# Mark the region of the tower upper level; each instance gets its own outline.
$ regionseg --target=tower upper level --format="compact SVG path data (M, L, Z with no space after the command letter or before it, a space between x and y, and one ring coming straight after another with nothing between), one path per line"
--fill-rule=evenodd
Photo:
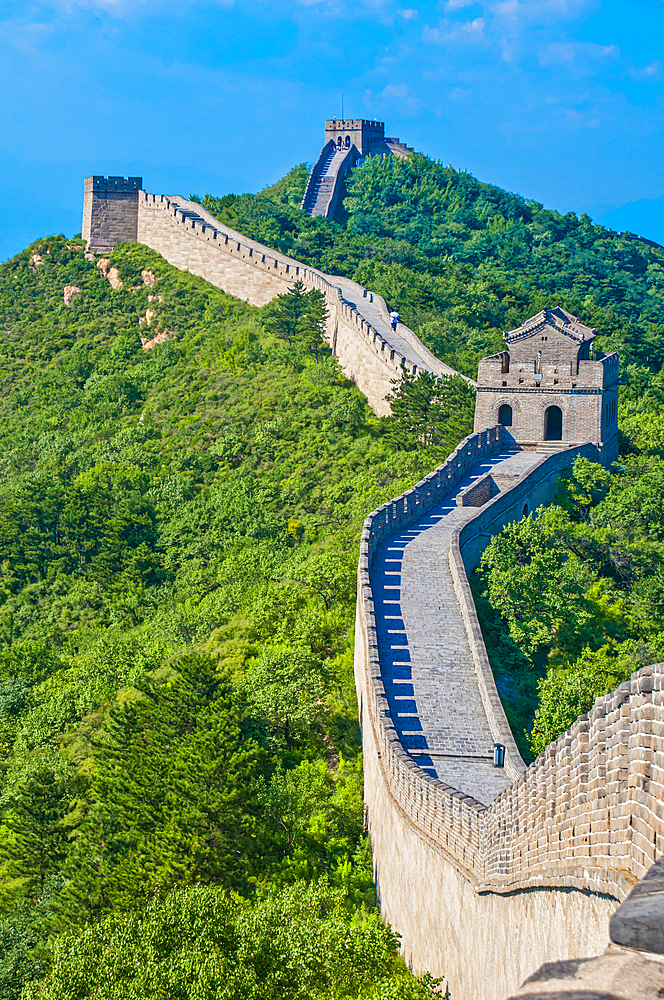
M545 309L533 317L527 320L519 327L503 335L511 362L536 362L539 356L540 362L575 362L578 368L578 361L587 360L591 357L591 343L596 334L596 330L585 325L576 317L559 306Z
M502 423L505 435L523 448L564 447L591 442L596 446L607 465L618 457L618 357L616 353L605 354L594 350L595 330L585 325L576 317L558 306L545 309L516 328L504 334L505 350L479 362L474 430L479 431Z
M383 122L362 119L344 120L326 120L325 127L325 143L332 141L339 148L351 149L354 145L362 157L378 151L378 149L385 141L385 127Z

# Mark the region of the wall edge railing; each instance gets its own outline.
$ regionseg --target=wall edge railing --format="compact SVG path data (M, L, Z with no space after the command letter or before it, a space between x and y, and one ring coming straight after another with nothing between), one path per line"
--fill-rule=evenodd
M269 248L221 223L197 202L190 202L180 196L152 195L144 191L139 191L139 205L164 211L180 226L197 238L234 257L238 257L257 269L274 274L286 281L301 279L305 284L323 291L337 310L341 311L354 326L374 355L397 377L405 370L413 374L425 370L442 377L452 377L460 373L439 361L419 339L415 333L403 324L399 324L399 333L412 349L415 355L426 359L430 367L406 358L377 330L362 315L358 308L345 299L340 287L334 283L334 277ZM383 297L354 282L362 297L370 295L384 320L389 323L389 313ZM183 206L185 211L194 211L204 220L202 225L181 215ZM461 376L474 386L474 380ZM177 218L179 209L181 220Z
M526 768L518 752L498 696L478 622L463 556L464 533L479 532L500 520L500 505L519 503L523 495L568 467L578 454L598 458L594 444L580 445L544 458L509 490L493 499L455 533L456 544L450 558L457 594L469 613L463 618L467 628L473 624L473 659L492 731L504 737L513 784L499 795L488 807L431 777L410 758L398 740L383 687L369 569L376 545L400 526L418 518L455 485L475 462L500 447L501 427L467 437L441 466L410 490L378 508L364 520L358 568L358 625L362 631L365 700L361 712L369 715L385 783L394 802L419 835L438 846L479 893L505 894L532 889L579 889L619 899L629 892L647 863L653 862L651 846L624 851L619 843L607 847L608 855L593 855L592 837L583 833L584 816L578 814L578 804L570 793L567 810L555 818L558 826L549 827L543 819L549 790L544 782L536 820L521 835L519 850L526 856L514 857L510 837L505 832L524 801L530 801L547 770L558 768L574 752L586 769L576 780L589 781L590 765L583 747L596 744L598 721L621 712L629 699L653 689L653 667L639 670L615 692L597 699L592 709ZM561 842L572 823L571 856L559 847L559 855L545 872L537 859L537 838L545 828ZM601 792L589 791L591 805ZM420 812L426 799L425 823ZM635 761L637 779L640 759ZM617 827L624 820L617 814Z

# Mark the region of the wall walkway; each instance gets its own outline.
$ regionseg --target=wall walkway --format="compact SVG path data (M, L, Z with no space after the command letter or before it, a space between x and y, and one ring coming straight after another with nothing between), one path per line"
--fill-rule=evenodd
M664 846L664 670L646 667L613 694L601 700L526 770L502 713L466 577L492 534L548 498L560 473L579 453L594 457L591 445L547 456L505 455L498 428L467 438L441 467L406 494L373 512L364 524L359 565L356 675L364 744L366 805L382 911L402 937L404 951L414 968L446 975L455 1000L502 1000L543 962L602 952L608 938L608 922L618 903L648 869ZM518 471L524 475L477 512L456 505L457 496L489 471L508 486ZM507 745L505 772L492 771L486 758L494 741Z
M402 936L403 952L413 967L446 976L455 1000L502 1000L543 963L602 952L615 909L664 849L664 665L645 668L611 695L601 699L527 769L520 757L499 701L467 578L492 534L549 498L559 474L580 454L598 457L590 444L548 455L506 451L498 427L468 437L442 465L411 490L372 513L365 522L359 563L355 666L364 748L366 806L382 912ZM379 414L389 412L385 397L403 370L453 374L403 324L392 333L385 300L352 282L309 268L225 227L196 203L139 192L138 238L175 264L252 303L261 305L299 281L324 292L329 312L327 338L341 364ZM494 741L506 745L505 770L493 769L489 759ZM643 931L643 900L638 898L633 922ZM647 916L651 938L659 925Z
M382 297L347 279L327 275L262 245L225 226L199 205L181 198L147 194L141 190L138 202L138 241L154 249L173 265L202 277L231 294L255 305L262 305L288 290L299 279L308 289L317 288L325 294L328 313L326 337L347 376L355 381L379 416L390 412L385 397L393 390L392 381L400 378L403 369L413 373L424 370L440 375L456 375L454 370L438 360L405 324L399 324L396 334L391 331L387 306Z
M455 532L477 514L476 508L455 505L458 495L489 472L517 479L544 460L537 453L500 451L477 462L465 476L422 516L376 545L369 570L381 674L391 718L399 741L408 754L425 772L488 805L511 781L523 768L515 746L511 740L511 770L493 768L493 741L497 740L485 711L466 628L450 564L450 551ZM501 737L509 739L507 721L501 716Z

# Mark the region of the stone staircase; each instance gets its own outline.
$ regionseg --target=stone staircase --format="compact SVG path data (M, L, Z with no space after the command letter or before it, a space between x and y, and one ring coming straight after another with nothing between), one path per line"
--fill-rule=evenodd
M331 144L320 166L319 172L312 179L312 183L308 186L302 206L303 210L312 216L326 215L334 192L336 172L331 168L336 158L342 159L347 150L337 151Z
M544 442L538 442L536 450L538 454L549 456L568 449L571 446L569 442L557 441L546 441Z
M455 590L449 554L455 529L476 515L476 509L498 493L493 480L516 482L541 461L537 453L504 449L475 463L464 478L418 519L391 534L376 546L369 571L373 598L381 680L390 709L392 724L406 753L428 775L487 805L513 782L504 770L493 766L494 737L483 703L463 615Z
M392 155L403 158L413 153L415 148L409 147L404 143L401 143L398 139L390 138L386 138L385 143L388 147Z

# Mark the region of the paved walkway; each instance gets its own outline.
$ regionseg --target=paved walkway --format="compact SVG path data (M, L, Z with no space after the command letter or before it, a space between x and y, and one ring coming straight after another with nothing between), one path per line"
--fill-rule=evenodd
M392 331L391 326L383 316L376 303L372 301L370 292L365 297L358 293L358 289L355 283L342 277L326 275L327 279L334 285L339 287L346 302L355 307L360 314L389 344L411 364L416 364L419 369L433 370L434 364L436 373L454 375L458 374L454 369L432 356L421 353L417 348L418 338L410 331L413 343L402 335L400 331L404 326L400 323L396 331Z
M381 543L374 552L370 571L383 680L392 715L402 746L420 766L432 775L487 805L511 783L503 770L492 767L493 737L484 711L464 624L449 569L449 545L454 530L477 513L477 508L456 507L455 499L459 491L489 471L499 477L521 477L543 457L535 452L504 452L478 463L458 486L424 517Z

